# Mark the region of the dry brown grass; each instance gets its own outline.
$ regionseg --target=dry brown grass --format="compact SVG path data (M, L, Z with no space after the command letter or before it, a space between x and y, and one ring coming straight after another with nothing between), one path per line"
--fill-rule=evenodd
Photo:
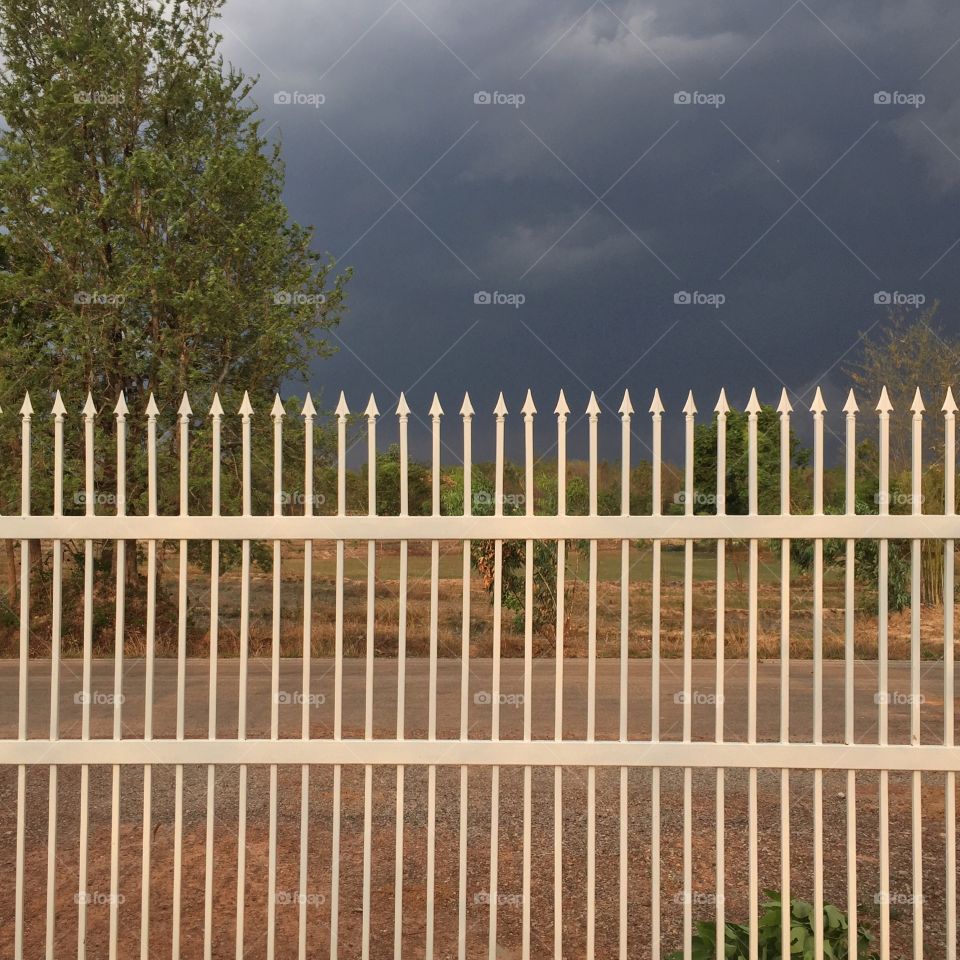
M399 644L401 583L396 577L397 545L378 545L374 632L376 656L395 657ZM331 655L335 649L336 586L332 543L315 546L312 597L311 648L314 656ZM346 657L364 655L367 642L366 544L349 544L343 593L343 644ZM438 651L441 656L460 656L463 616L460 545L446 543L440 566ZM282 560L279 632L282 656L300 656L303 651L303 547L288 543ZM620 653L620 617L619 548L603 547L600 556L601 579L597 591L597 649L602 658ZM429 653L430 591L426 545L412 544L407 597L407 654L422 657ZM701 659L716 656L717 586L709 556L697 556L692 625L693 655ZM748 653L748 597L745 560L734 555L729 565L724 594L724 654L740 659ZM682 558L675 553L665 559L661 588L660 654L679 658L683 651L683 599ZM758 603L758 652L761 658L780 657L782 617L778 560L762 556ZM648 658L652 652L653 590L643 570L644 553L635 551L630 586L629 648L631 657ZM162 556L157 617L156 655L175 656L177 641L177 550L168 548ZM249 651L254 657L269 653L273 641L272 574L254 565L250 583ZM207 656L210 643L210 579L203 570L191 565L188 578L187 648L189 656ZM567 657L585 656L587 647L588 588L580 569L571 568L567 581L563 652ZM239 572L235 567L222 575L219 586L218 649L222 656L238 656L241 643L240 619L241 597ZM811 656L813 594L810 576L793 576L790 594L790 656L798 659ZM824 582L824 656L838 659L844 652L844 583L833 573ZM470 656L489 656L493 648L493 615L491 599L476 575L470 585ZM93 624L95 655L109 655L113 648L115 590L112 578L104 575L96 583ZM876 593L858 585L855 601L855 656L868 660L877 657ZM142 590L128 592L124 648L129 657L145 653L145 600ZM67 657L80 654L83 645L82 595L65 602L62 650ZM50 653L50 602L41 594L31 612L31 655L41 657ZM923 609L921 633L922 657L934 659L942 657L943 615L940 606ZM900 660L909 656L909 613L890 615L889 657ZM501 653L508 657L523 656L523 624L507 609L502 620ZM0 656L16 656L20 637L15 616L0 624ZM555 630L549 625L534 635L533 656L555 656ZM66 582L76 584L76 571L66 570Z

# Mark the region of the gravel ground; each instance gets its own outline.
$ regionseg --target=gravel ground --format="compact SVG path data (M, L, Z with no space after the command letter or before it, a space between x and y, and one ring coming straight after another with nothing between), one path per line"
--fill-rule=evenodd
M506 768L501 772L497 939L502 957L519 957L522 910L522 769ZM373 777L371 957L393 956L396 769L377 767ZM638 768L629 773L627 929L630 957L650 958L651 876L650 771ZM563 932L565 957L584 956L586 919L586 773L567 768L563 796ZM438 769L436 841L436 956L456 957L460 813L459 768ZM598 957L616 956L619 926L619 772L600 769L597 775L596 945ZM308 957L330 955L332 771L311 768L309 818ZM423 956L426 911L427 771L410 767L405 775L403 955ZM214 957L235 957L238 773L236 767L219 767L216 780ZM490 771L470 770L468 795L467 956L486 956L490 891ZM339 926L340 956L359 956L362 916L363 768L343 768ZM170 955L173 872L174 771L157 767L152 790L150 956ZM537 768L533 771L531 922L531 956L553 955L553 769ZM139 958L143 785L142 770L125 768L121 777L119 956ZM296 958L298 905L291 901L298 890L301 768L281 767L278 806L277 957ZM79 767L61 767L58 792L56 957L75 956L77 933L76 884L79 842ZM206 769L185 769L182 956L202 957ZM265 953L269 795L268 769L249 768L245 948L250 957ZM108 950L111 769L95 766L91 771L88 956L99 960ZM26 958L43 956L46 891L48 771L41 766L29 771L26 831ZM922 802L925 948L929 957L944 956L944 777L923 777ZM682 918L682 771L663 770L661 791L661 911L664 953L679 946ZM892 958L910 957L912 931L909 775L890 777ZM726 774L726 914L731 919L747 919L747 774L733 769ZM715 777L712 771L694 771L694 917L709 919L715 911ZM876 775L864 772L857 777L858 897L861 921L878 930L878 796ZM824 847L826 898L843 908L846 900L846 773L824 775ZM0 775L0 958L12 957L17 770L5 766ZM791 775L791 876L795 895L812 898L812 773ZM780 886L779 773L759 771L760 888ZM10 737L16 699L9 696L10 675L0 670L0 735ZM779 702L766 695L779 667L761 672L760 726L774 724ZM858 727L869 740L871 667L864 665L858 698ZM938 713L936 664L930 664L924 738L932 742ZM362 675L352 667L345 688L347 732L358 733L351 718L363 715L350 686ZM571 663L569 711L579 710L579 665ZM158 724L170 726L168 692L158 697ZM809 714L803 691L809 678L798 665L796 698ZM616 681L613 665L601 664L600 692ZM412 696L409 736L418 730L419 700ZM66 683L64 727L71 726L72 686ZM734 728L740 724L741 699L726 704ZM649 707L641 674L637 679L638 712ZM616 700L601 695L601 730ZM892 733L906 732L901 711L892 711ZM262 706L251 710L251 729L263 730ZM824 714L828 739L838 723L838 710ZM456 717L441 709L441 728L456 727ZM665 727L669 730L675 706L665 696ZM168 664L162 664L159 687L169 692ZM697 665L694 679L710 674L713 664ZM135 716L138 704L133 693L124 708ZM511 690L517 664L505 664ZM390 725L378 723L378 735L392 736ZM101 664L94 676L108 677L110 664ZM34 680L41 690L45 681L41 665ZM131 689L135 689L138 666L131 663ZM552 675L552 665L543 664L541 681ZM323 735L327 719L319 717L316 735ZM478 664L477 684L484 684L483 664ZM906 667L893 664L894 682ZM836 689L832 672L827 683L828 694ZM260 663L251 675L267 676ZM668 671L664 691L676 680ZM314 670L322 686L323 665Z

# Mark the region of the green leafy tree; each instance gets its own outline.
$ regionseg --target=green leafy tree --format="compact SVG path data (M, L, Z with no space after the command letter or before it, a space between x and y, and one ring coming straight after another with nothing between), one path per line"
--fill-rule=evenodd
M729 410L726 420L726 512L733 515L749 513L749 415L744 411ZM757 415L757 435L758 507L760 513L778 513L780 504L780 414L772 407L763 405ZM717 417L712 417L709 421L696 425L694 435L694 479L695 495L694 510L698 513L712 513L716 511L717 461ZM806 466L809 461L809 451L802 447L791 429L790 440L791 473ZM801 484L791 484L791 496L800 500L803 488ZM674 510L682 512L683 506L681 492L675 499Z
M34 508L49 511L51 498L49 462L51 388L61 386L69 413L65 426L67 476L77 475L82 449L81 405L88 390L106 420L122 390L127 400L129 511L145 510L145 402L152 391L162 407L159 425L159 501L168 507L178 496L176 411L183 390L191 392L193 448L200 464L209 459L208 408L216 390L225 407L223 510L235 510L239 500L239 419L234 415L246 389L254 403L254 487L258 509L269 507L271 448L270 401L283 382L305 378L313 361L332 352L327 333L342 318L345 274L312 249L312 230L291 221L281 197L284 177L279 147L265 140L253 99L255 81L224 61L214 25L224 0L0 0L0 238L0 391L5 407L29 389L36 409ZM0 427L0 510L19 508L19 431L12 417ZM112 444L97 439L97 487L110 491L114 477ZM194 509L209 503L209 472L194 468L190 496ZM302 452L302 434L287 424L285 453L290 469ZM328 433L321 429L316 455L323 460ZM68 488L66 510L80 511Z

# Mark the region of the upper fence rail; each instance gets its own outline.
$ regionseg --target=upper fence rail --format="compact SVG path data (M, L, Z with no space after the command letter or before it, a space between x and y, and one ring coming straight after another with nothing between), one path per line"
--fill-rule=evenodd
M437 508L428 515L408 516L405 495L397 515L378 514L374 501L361 513L348 510L346 491L347 426L352 416L342 391L333 415L337 431L336 492L319 511L312 488L292 499L283 489L283 458L294 429L302 433L305 455L313 459L317 411L308 392L300 413L302 424L284 426L288 413L278 395L266 416L272 421L273 501L260 513L254 513L251 474L251 424L257 413L246 392L235 416L225 412L217 393L206 416L195 413L185 392L176 413L176 427L159 427L160 408L151 393L139 429L147 463L138 475L148 489L127 491L127 423L133 416L122 393L113 410L113 431L96 429L106 419L89 394L81 411L84 450L70 461L71 470L82 462L84 483L72 504L64 502L64 431L69 412L58 390L53 406L53 511L39 514L31 505L32 422L36 414L28 393L21 407L21 514L0 516L0 539L300 539L455 540L479 537L498 539L960 539L960 521L953 502L954 447L957 405L948 386L943 404L943 495L930 513L921 491L894 495L896 505L910 510L890 515L890 431L893 406L884 387L875 408L879 441L876 513L858 512L852 488L856 473L847 469L845 512L823 510L823 438L827 409L819 387L809 410L814 431L813 493L809 512L792 509L789 496L781 496L779 512L757 510L758 421L762 413L772 416L753 389L745 409L750 437L748 471L751 494L747 512L727 513L726 484L704 494L693 485L694 437L698 410L691 391L682 410L685 429L685 480L674 511L663 509L662 423L666 410L656 389L649 407L651 442L640 436L629 390L619 408L623 462L620 513L598 515L596 447L601 408L593 392L584 411L592 449L589 462L591 502L586 514L568 515L564 494L550 513L539 512L532 501L522 510L505 510L503 441L509 412L502 392L492 412L497 430L496 466L499 489L487 496L487 509L476 512L470 497L465 497L461 513ZM210 510L193 510L187 493L190 461L195 449L189 433L209 417ZM221 511L222 427L238 416L242 465L236 509ZM462 438L459 448L441 442L442 407L436 393L428 412L437 460L441 444L460 464L473 464L472 425L476 414L468 393L461 404ZM651 450L651 498L649 512L637 512L631 505L630 436ZM158 509L157 470L160 450L179 461L179 509L166 512ZM918 388L911 406L912 473L922 469L924 404ZM780 449L766 454L789 458L793 408L784 389L774 413L779 417ZM562 390L555 408L554 448L565 465L570 408ZM856 445L859 407L852 389L842 409L848 460ZM372 394L360 417L366 420L369 462L376 456L376 429L381 413ZM731 410L723 389L712 412L717 426L717 447L727 444L726 422ZM96 454L98 433L116 447L116 466L100 471ZM402 447L406 448L407 423L414 414L401 392L395 412ZM529 390L521 412L525 434L532 440L537 409ZM409 457L402 457L400 483L408 490ZM136 496L142 500L145 513L128 510Z

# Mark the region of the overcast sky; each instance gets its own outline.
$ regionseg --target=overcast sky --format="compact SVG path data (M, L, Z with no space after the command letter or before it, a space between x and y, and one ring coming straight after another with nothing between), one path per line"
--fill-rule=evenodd
M354 410L375 390L382 411L392 410L400 390L424 414L436 389L453 420L467 388L479 413L491 410L502 387L516 427L525 389L531 387L540 412L552 412L561 386L577 412L596 389L607 434L626 386L644 417L655 385L676 416L691 387L704 416L723 385L739 407L755 384L762 400L775 403L782 385L806 408L818 382L836 414L860 333L885 322L881 293L940 301L943 326L957 330L960 256L960 4L930 0L768 0L764 2L585 0L332 0L229 0L221 26L227 58L260 78L256 96L269 136L282 142L291 217L316 227L316 246L355 270L337 357L318 366L313 385L329 395L343 387ZM538 433L552 434L549 419L538 418Z

